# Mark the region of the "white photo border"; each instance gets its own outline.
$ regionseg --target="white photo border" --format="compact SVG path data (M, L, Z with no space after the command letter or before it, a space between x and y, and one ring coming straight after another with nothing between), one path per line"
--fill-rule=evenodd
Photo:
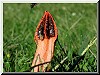
M98 14L98 1L100 0L1 0L0 3L0 74L4 73L3 72L3 3L97 3L97 14ZM97 65L97 72L93 72L95 73L99 73L98 72L99 67ZM98 58L98 54L99 56L98 50L97 52L97 60ZM59 72L57 73L61 73L63 72ZM99 63L98 61L96 62ZM16 72L11 72L14 73ZM66 72L69 73L71 72ZM83 73L85 72L80 72ZM7 73L9 73L8 71ZM89 73L91 73L90 71ZM97 29L98 29L98 28L97 27ZM27 73L27 72L26 71L26 73ZM41 72L40 71L40 73L41 73ZM49 73L49 72L48 71L48 73ZM77 75L77 72L76 73ZM78 71L78 73L79 73L79 72ZM97 16L98 16L98 15L97 15Z

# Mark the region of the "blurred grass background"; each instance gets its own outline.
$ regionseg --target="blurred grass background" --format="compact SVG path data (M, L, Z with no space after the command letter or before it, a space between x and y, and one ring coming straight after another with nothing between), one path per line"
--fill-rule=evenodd
M45 10L49 11L52 15L56 23L58 30L58 39L64 49L65 53L61 50L58 43L56 43L54 54L54 56L51 65L53 66L50 68L53 68L62 60L67 56L68 57L66 61L60 66L59 67L56 71L63 72L67 72L70 67L74 62L76 58L80 56L82 52L93 38L93 37L97 37L97 4L89 3L81 3L77 4L73 3L74 4L60 3L42 3L38 4L31 9L30 4L31 3L24 3L26 4L20 3L4 3L3 6L3 72L22 72L30 68L32 63L32 62L36 48L36 44L34 41L34 34L37 26L44 13ZM97 40L94 45L90 47L88 51L86 53L85 58L79 62L72 71L73 72L97 72Z

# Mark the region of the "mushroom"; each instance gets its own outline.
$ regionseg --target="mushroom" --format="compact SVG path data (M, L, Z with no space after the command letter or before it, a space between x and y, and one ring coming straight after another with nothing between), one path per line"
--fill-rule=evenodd
M51 62L52 58L54 54L54 48L56 40L58 35L58 31L56 25L56 23L55 23L53 18L51 14L47 11L45 11L45 12L36 29L36 30L35 34L34 39L37 45L36 54L35 52L34 58L32 63L32 67L33 66L43 63L47 62ZM46 63L48 64L43 64L42 66L38 66L34 68L34 72L38 72L43 71L41 72L46 72L46 69L50 63Z

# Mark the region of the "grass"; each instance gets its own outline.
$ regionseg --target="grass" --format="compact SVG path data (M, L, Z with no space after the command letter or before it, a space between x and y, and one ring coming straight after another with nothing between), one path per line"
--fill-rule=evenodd
M86 49L90 42L95 37L97 37L97 4L90 4L86 3L78 4L57 3L59 4L51 3L38 4L33 8L31 9L29 3L25 4L4 3L3 6L3 72L22 72L30 68L32 63L33 57L34 59L34 55L36 48L36 44L34 41L34 34L37 26L44 13L45 10L49 11L52 15L56 23L58 30L58 40L59 40L61 45L64 49L64 51L61 49L58 43L59 42L56 42L54 54L54 56L51 63L52 67L50 68L55 72L68 72L68 71L75 62L81 55L82 52ZM72 70L72 72L97 72L97 41L86 51L84 59L79 62ZM59 65L55 71L54 68L58 65ZM61 63L58 62L62 62L62 66ZM66 59L66 60L63 59L67 58ZM64 52L65 50L65 54Z

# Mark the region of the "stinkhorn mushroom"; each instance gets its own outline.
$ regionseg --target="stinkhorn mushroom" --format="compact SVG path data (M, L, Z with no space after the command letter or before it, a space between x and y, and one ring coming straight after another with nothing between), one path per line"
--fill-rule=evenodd
M36 29L36 30L35 34L34 39L37 45L37 47L35 55L33 60L32 65L33 66L43 63L48 62L50 62L53 56L54 52L55 41L56 41L58 35L58 31L56 25L56 23L55 23L53 18L51 14L47 11L45 11L45 12ZM39 71L45 72L46 71L46 67L47 67L49 63L45 64L44 63L41 67L41 65L34 68L34 72L41 72Z

